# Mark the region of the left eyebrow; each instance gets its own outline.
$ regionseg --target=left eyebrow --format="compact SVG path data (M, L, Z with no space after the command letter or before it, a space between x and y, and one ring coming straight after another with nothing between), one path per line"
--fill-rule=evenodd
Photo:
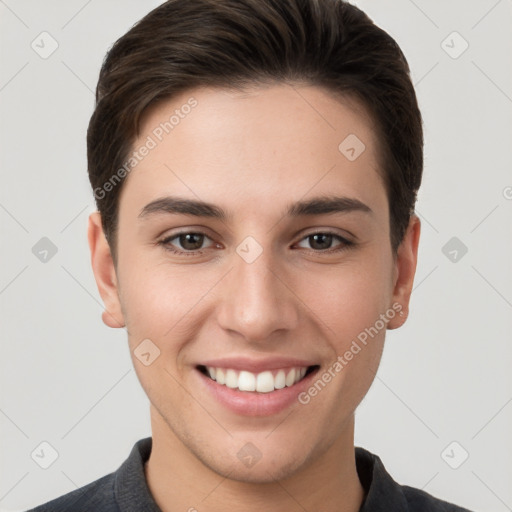
M338 213L346 213L354 211L359 211L367 213L373 213L370 207L365 204L358 199L347 197L329 196L331 197L319 197L290 204L287 211L288 216L296 217L305 215L309 216Z

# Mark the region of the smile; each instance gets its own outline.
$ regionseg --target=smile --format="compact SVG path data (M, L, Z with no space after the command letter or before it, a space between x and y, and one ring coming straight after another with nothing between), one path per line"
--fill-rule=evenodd
M198 369L205 375L219 384L235 390L262 393L268 393L288 387L290 387L299 382L315 369L317 366L303 367L297 367L277 369L255 373L245 370L238 370L227 368L220 368L209 366L199 366Z

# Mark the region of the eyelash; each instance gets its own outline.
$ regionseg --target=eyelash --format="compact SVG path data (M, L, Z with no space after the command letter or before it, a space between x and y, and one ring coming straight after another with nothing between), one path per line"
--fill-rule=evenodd
M316 231L308 234L300 239L299 243L315 235L328 235L342 243L338 247L322 250L306 249L308 252L318 254L327 254L338 253L348 249L356 245L357 244L333 232L327 231ZM167 237L157 242L157 244L163 246L165 250L178 255L193 256L198 256L203 254L206 249L192 250L187 251L185 250L176 250L170 243L171 241L176 239L183 235L192 234L197 235L201 235L209 239L210 239L207 234L200 231L182 231Z

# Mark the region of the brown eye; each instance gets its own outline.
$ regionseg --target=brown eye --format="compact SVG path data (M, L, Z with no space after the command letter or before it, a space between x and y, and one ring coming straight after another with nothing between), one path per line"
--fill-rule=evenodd
M196 250L200 249L203 243L205 236L199 233L189 233L185 234L182 234L177 237L182 248L186 250Z
M350 246L354 245L354 243L334 233L324 232L319 232L315 233L312 233L301 240L298 245L303 248L310 249L317 252L326 252L331 249L334 251L342 250ZM309 246L300 245L305 243Z
M330 249L333 241L333 237L332 235L320 233L320 234L311 235L308 237L310 244L313 249L320 250Z
M195 253L199 253L204 249L208 248L213 244L209 237L202 233L196 232L183 232L175 234L164 239L159 242L164 248L174 253L192 255ZM203 246L206 240L210 242L208 246Z

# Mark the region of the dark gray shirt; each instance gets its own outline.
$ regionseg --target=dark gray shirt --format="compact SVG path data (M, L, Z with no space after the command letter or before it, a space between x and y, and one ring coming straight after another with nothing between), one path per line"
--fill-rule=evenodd
M146 482L144 472L144 463L149 459L152 443L151 437L139 441L135 444L128 458L118 470L76 490L31 510L35 512L58 512L62 511L81 512L161 512L151 495ZM358 475L366 495L360 512L469 512L468 510L435 498L423 491L396 483L386 471L379 457L362 448L356 447L356 464Z

